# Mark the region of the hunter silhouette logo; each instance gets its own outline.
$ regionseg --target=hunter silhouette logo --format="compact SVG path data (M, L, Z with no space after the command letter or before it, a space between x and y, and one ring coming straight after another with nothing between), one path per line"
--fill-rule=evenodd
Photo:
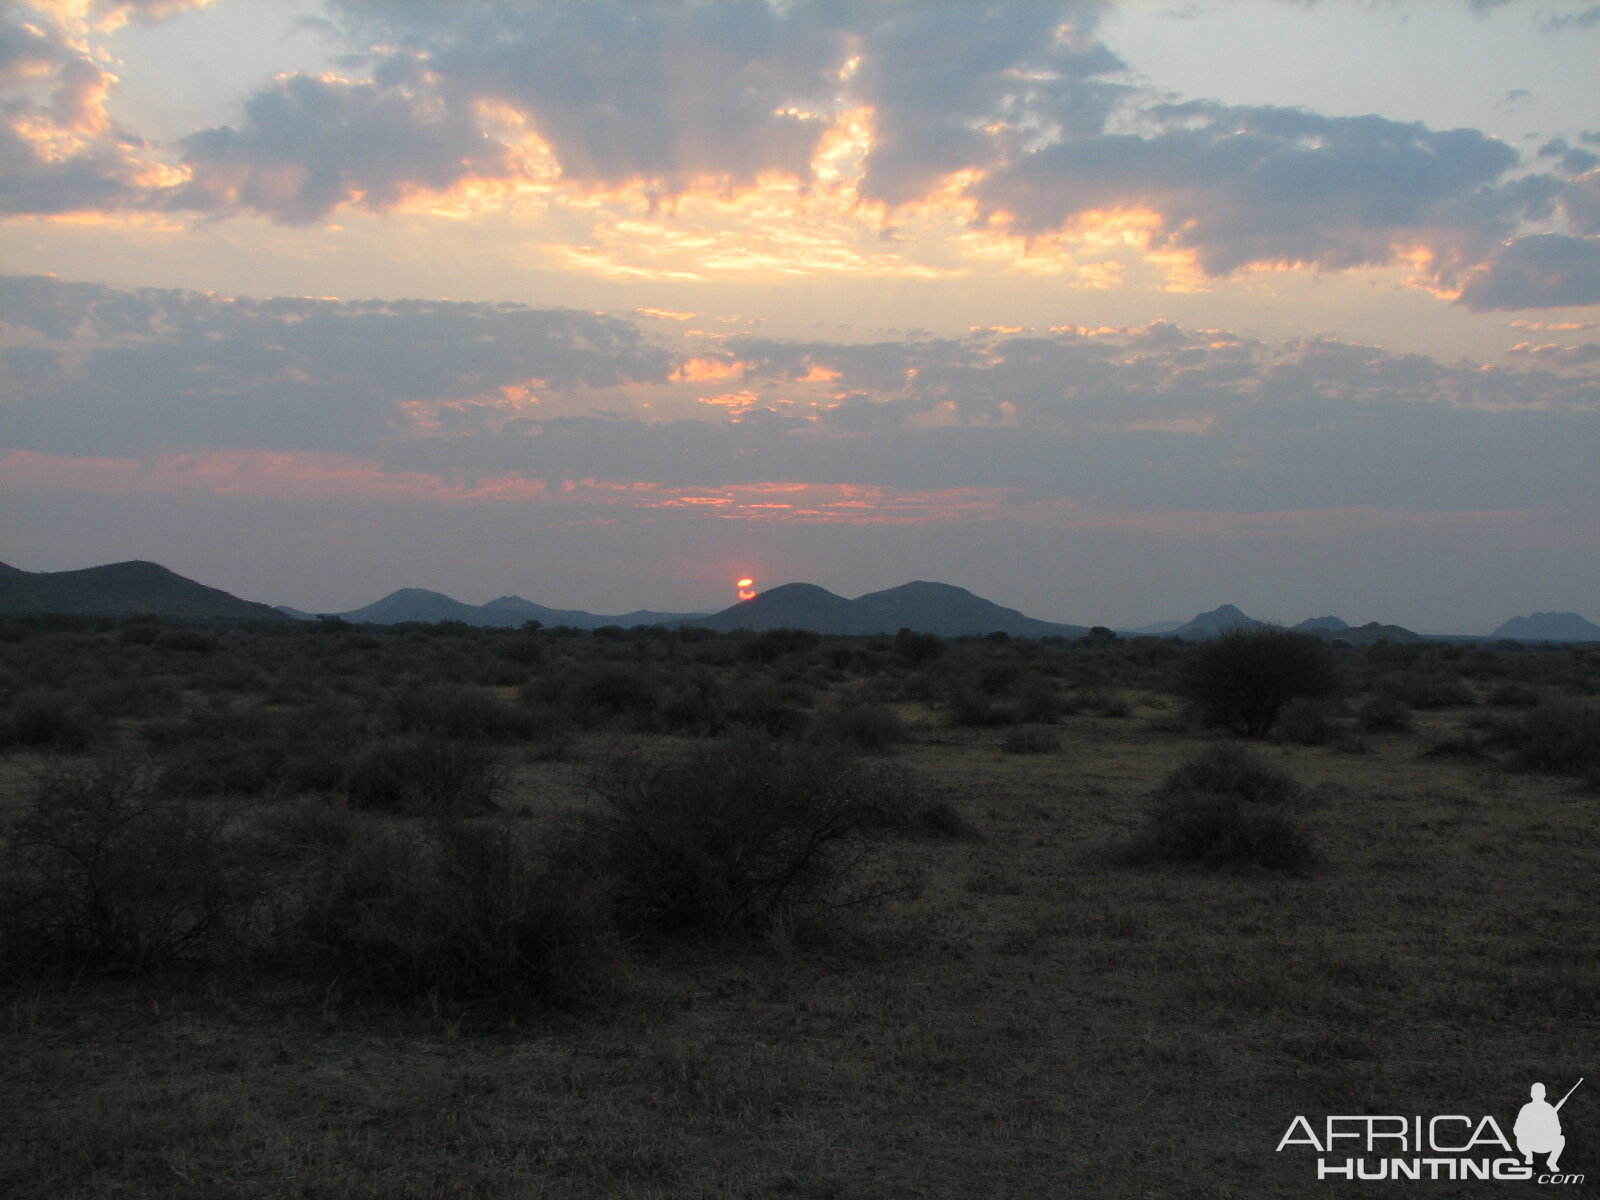
M1531 1101L1521 1108L1513 1129L1518 1149L1524 1156L1526 1164L1531 1165L1536 1154L1547 1154L1548 1171L1557 1172L1559 1158L1565 1146L1559 1115L1559 1111L1584 1079L1580 1078L1560 1101L1552 1106L1545 1100L1546 1090L1544 1083L1532 1083L1530 1090Z
M1583 1184L1584 1174L1560 1173L1559 1163L1567 1142L1559 1112L1584 1081L1581 1077L1554 1105L1547 1101L1545 1084L1533 1082L1512 1127L1515 1149L1492 1114L1475 1119L1462 1115L1328 1115L1319 1128L1304 1116L1295 1116L1278 1144L1277 1151L1304 1146L1317 1152L1316 1177L1354 1182L1456 1180L1530 1181L1547 1185ZM1542 1169L1534 1159L1543 1157Z

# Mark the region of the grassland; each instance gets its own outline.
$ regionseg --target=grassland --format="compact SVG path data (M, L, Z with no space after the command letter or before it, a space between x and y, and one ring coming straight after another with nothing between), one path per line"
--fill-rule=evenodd
M897 648L894 639L715 638L441 630L209 633L128 627L13 626L0 646L6 738L0 793L13 846L47 781L98 762L143 772L215 834L250 901L153 967L44 965L12 948L0 989L0 1193L28 1197L1045 1197L1308 1197L1349 1193L1352 1184L1316 1181L1311 1154L1274 1149L1297 1113L1493 1114L1507 1131L1530 1082L1600 1077L1600 794L1592 750L1552 750L1536 735L1551 721L1593 721L1600 651L1381 647L1338 654L1345 692L1301 741L1254 742L1256 753L1302 786L1290 816L1317 851L1315 867L1294 873L1122 863L1165 778L1224 736L1188 721L1174 688L1186 651L1154 641L1100 645L978 641ZM405 997L353 987L345 964L307 950L303 908L332 861L361 839L477 822L552 845L597 806L606 763L664 761L750 733L787 745L854 744L902 813L872 835L873 860L898 886L868 905L784 909L757 925L668 933L590 929L594 971L540 1005L424 987ZM357 784L359 764L428 740L477 748L490 775L451 793ZM1600 1091L1579 1091L1567 1107L1565 1168L1600 1179ZM1505 1183L1419 1185L1437 1196L1502 1195ZM1381 695L1391 719L1361 721ZM574 904L604 906L578 886Z

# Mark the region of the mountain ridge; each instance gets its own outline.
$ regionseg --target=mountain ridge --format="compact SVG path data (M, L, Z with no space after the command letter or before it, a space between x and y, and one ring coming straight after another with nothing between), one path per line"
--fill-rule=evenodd
M374 603L336 614L349 622L382 624L455 620L474 625L514 629L528 621L586 629L664 625L718 629L806 628L825 633L863 635L893 633L902 627L949 637L1002 633L1023 637L1084 637L1087 626L1037 620L952 584L917 580L848 600L810 582L787 582L719 612L667 612L645 609L614 615L545 607L516 594L505 594L482 605L470 605L428 588L399 588ZM148 614L184 620L312 620L315 614L285 605L268 606L186 578L155 562L135 559L62 572L31 572L0 561L0 616L48 614L115 617ZM1312 617L1293 626L1295 630L1356 645L1437 637L1476 640L1507 638L1525 641L1600 641L1600 626L1573 612L1537 612L1507 619L1490 635L1422 633L1373 621L1356 628L1334 616ZM1263 625L1233 604L1224 604L1182 622L1168 621L1120 631L1127 636L1209 637L1232 627Z
M1575 612L1536 612L1528 615L1509 618L1496 629L1493 636L1531 641L1600 641L1600 627Z
M590 630L613 625L629 628L640 625L670 624L704 615L699 613L673 613L639 610L618 615L596 614L581 610L551 609L513 594L504 595L483 605L469 605L440 592L417 588L401 588L368 605L337 614L340 618L353 623L391 624L453 620L484 627L516 628L532 620L549 627L568 626Z
M1088 627L1041 621L987 600L959 586L925 581L915 581L848 600L812 583L788 583L771 589L709 617L683 623L723 631L801 628L823 633L864 636L897 632L901 628L950 637L1003 633L1019 637L1081 637L1089 633Z
M62 572L29 572L9 566L0 573L0 615L57 614L84 616L122 617L145 614L195 620L256 620L283 621L289 619L266 604L249 601L182 576L161 565L144 560L133 560Z

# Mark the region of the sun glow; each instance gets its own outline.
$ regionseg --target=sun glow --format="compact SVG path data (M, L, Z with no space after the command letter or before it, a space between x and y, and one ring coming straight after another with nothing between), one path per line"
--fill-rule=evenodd
M737 581L738 595L741 601L753 600L758 594L754 589L755 580L751 578L742 578Z

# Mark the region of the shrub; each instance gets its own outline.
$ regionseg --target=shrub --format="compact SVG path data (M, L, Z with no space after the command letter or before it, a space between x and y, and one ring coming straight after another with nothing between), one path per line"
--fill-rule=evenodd
M1600 772L1600 706L1572 698L1551 698L1517 718L1499 726L1496 733L1496 743L1510 750L1509 764L1516 769L1568 774L1594 775Z
M1162 791L1168 793L1201 793L1231 797L1245 803L1273 806L1290 804L1303 798L1300 786L1287 772L1275 767L1259 756L1237 745L1216 744L1174 769L1165 780Z
M883 752L906 741L910 735L905 722L892 708L886 705L857 702L850 704L828 715L824 721L824 728L830 736L851 747L866 752Z
M1046 724L1056 723L1073 709L1072 703L1063 696L1049 680L1040 678L1032 680L1022 688L1018 696L1016 708L1019 717L1025 721Z
M155 644L161 648L180 652L207 655L215 653L219 646L219 639L212 634L197 630L180 629L162 631L155 640Z
M129 623L119 632L119 640L123 643L129 645L154 645L161 631L155 624L133 624Z
M604 807L590 826L612 879L615 913L625 928L659 932L761 932L795 913L857 903L890 889L867 869L875 846L871 831L893 823L884 807L898 807L898 797L886 796L881 776L864 770L837 746L786 741L742 733L661 764L618 759L590 783Z
M903 627L897 633L894 640L894 652L899 659L914 670L943 655L945 648L945 642L935 634L915 631Z
M180 710L182 705L182 691L172 679L159 676L130 676L107 681L90 689L85 693L85 707L99 716L142 718L166 716Z
M1334 720L1334 706L1323 700L1301 697L1290 702L1280 715L1276 728L1277 734L1284 740L1298 745L1313 746L1326 745L1339 730Z
M1509 681L1503 681L1495 686L1489 693L1487 701L1490 705L1498 707L1515 707L1526 708L1533 707L1539 701L1539 694L1537 690L1525 684Z
M724 731L728 721L728 700L725 687L716 677L705 671L696 671L682 676L669 685L660 698L657 715L665 730L704 736L714 736Z
M320 700L287 714L252 708L214 708L146 728L145 735L160 757L160 788L187 797L226 796L266 796L304 792L333 792L343 786L354 753L370 736L370 721L361 707L348 701Z
M1180 678L1180 689L1202 719L1247 737L1262 737L1271 731L1287 703L1299 697L1329 696L1337 692L1339 681L1331 651L1317 638L1278 627L1268 625L1230 629L1193 650Z
M499 753L482 743L423 737L410 740L384 742L370 748L353 764L345 789L353 807L405 813L434 812L465 814L495 810L509 783Z
M1132 706L1122 693L1098 684L1092 684L1078 689L1072 695L1071 706L1074 711L1088 710L1101 716L1112 718L1126 718L1132 714Z
M1367 698L1357 710L1356 719L1357 728L1366 733L1387 732L1409 732L1413 726L1412 712L1405 701L1393 692L1381 691Z
M763 631L743 642L740 648L741 656L745 661L762 664L771 663L782 657L805 653L816 647L821 641L820 634L810 630L781 628Z
M408 829L364 828L330 865L304 922L315 967L346 994L409 1002L426 1001L454 1005L478 1003L518 1011L574 1008L608 996L615 985L615 945L592 872L581 872L531 842L527 831L502 821L481 823L447 820Z
M0 901L0 961L15 970L71 974L83 972L141 972L185 958L248 898L246 889L232 863L217 823L193 808L157 793L150 770L111 755L86 764L57 768L42 776L27 807L7 832L3 854L3 896Z
M95 739L95 730L81 707L68 692L50 689L26 691L16 699L8 719L0 723L0 741L30 748L71 752L86 749Z
M512 635L495 646L495 652L508 661L521 666L531 666L543 661L545 654L545 646L542 640L535 636L530 632Z
M805 698L803 690L795 687L787 687L762 680L735 683L726 693L724 715L727 724L776 736L798 736L808 725L809 715L800 705Z
M1476 734L1470 731L1462 731L1433 741L1423 753L1424 758L1448 758L1452 757L1476 760L1486 759L1490 756L1484 743Z
M1173 771L1153 799L1144 830L1121 852L1122 861L1135 864L1167 863L1217 869L1304 873L1315 864L1317 855L1289 808L1302 794L1294 779L1239 747L1217 745Z
M1475 701L1472 691L1462 679L1453 675L1414 673L1408 673L1401 676L1394 686L1402 700L1413 709L1423 711L1472 705Z
M567 690L567 696L581 721L643 713L654 708L656 700L656 690L652 681L637 670L612 663L603 663L590 668L573 678Z
M506 741L529 737L535 732L536 721L527 709L506 702L480 688L455 684L428 684L404 689L394 695L391 705L397 727L401 732L422 734L445 738Z
M1015 705L994 699L978 689L963 685L951 693L946 702L948 718L953 725L974 728L991 728L1019 724L1021 716Z
M1245 805L1230 797L1196 793L1160 795L1152 807L1145 831L1125 850L1124 861L1132 863L1160 862L1223 869L1305 873L1317 859L1307 837L1290 814L1267 808Z
M146 729L146 738L157 748L160 759L159 786L164 792L190 798L213 796L264 796L277 790L284 776L289 748L281 726L259 712L217 708Z
M1003 750L1010 754L1043 754L1052 753L1060 749L1061 743L1059 734L1053 729L1036 727L1018 727L1007 732L1003 744Z

